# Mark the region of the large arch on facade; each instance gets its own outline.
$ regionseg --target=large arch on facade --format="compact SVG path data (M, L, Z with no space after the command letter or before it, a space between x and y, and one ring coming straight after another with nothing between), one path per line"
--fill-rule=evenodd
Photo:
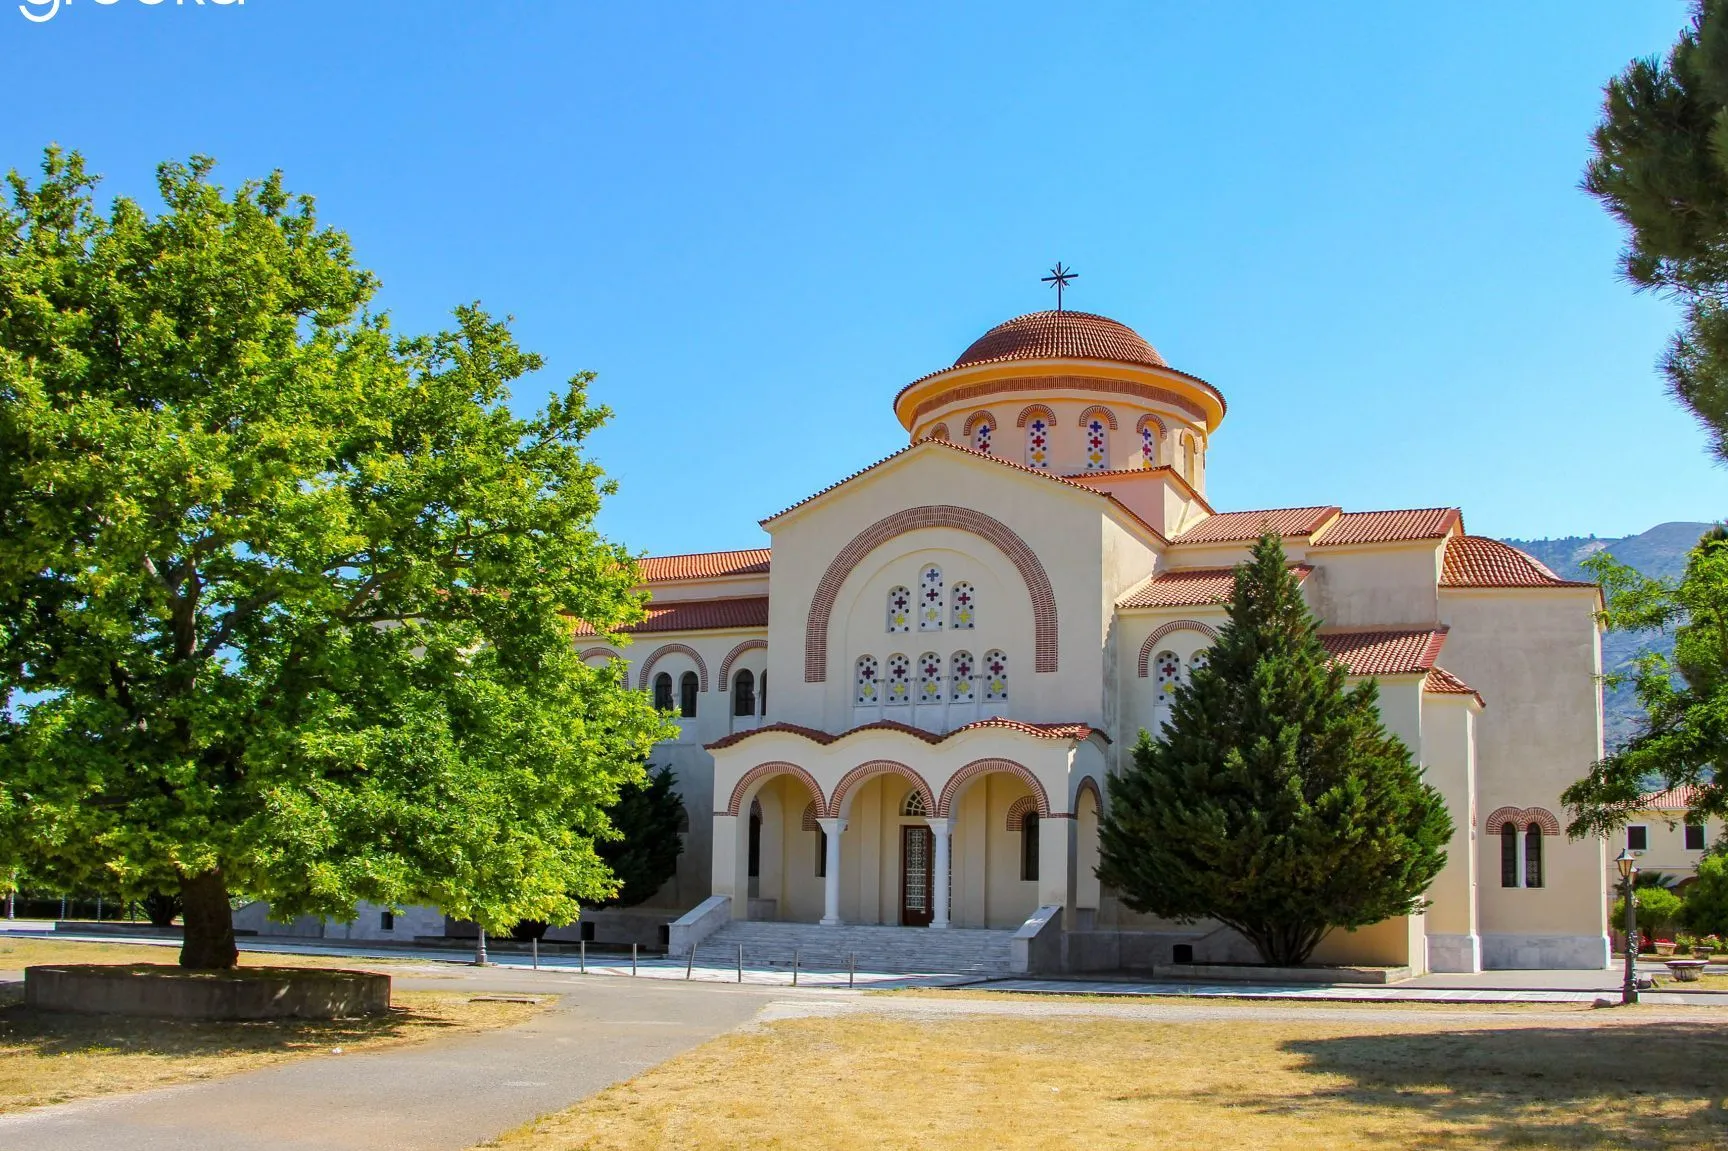
M579 659L584 662L592 658L601 657L611 659L620 658L619 653L611 648L602 646L595 646L583 650L577 654Z
M974 534L998 548L1018 570L1030 597L1034 620L1034 672L1058 671L1057 607L1049 577L1041 562L1020 536L1001 522L976 510L947 505L926 505L891 514L866 528L834 557L818 583L807 617L805 683L826 683L829 623L842 584L872 550L900 536L924 528L952 528Z
M1214 627L1199 621L1185 619L1166 623L1155 629L1140 647L1137 662L1137 678L1147 678L1149 670L1149 662L1156 644L1167 636L1176 632L1185 630L1198 632L1215 641L1218 637L1218 632Z
M849 793L863 783L876 776L894 774L905 777L922 796L927 811L936 811L936 801L932 789L919 772L908 765L897 761L877 759L861 764L848 771L836 785L828 803L827 814L830 818L842 816L844 802Z
M1034 773L1017 761L992 757L972 761L962 767L945 783L934 810L937 817L951 817L954 801L975 780L991 773L1006 773L1018 778L1028 786L1036 803L1037 815L1048 818L1052 813L1047 792Z
M650 677L655 663L665 655L679 653L689 656L695 663L699 678L699 691L706 693L709 687L709 674L705 662L699 652L685 643L668 643L655 650L641 666L638 683L639 689L646 689L650 682Z
M800 779L809 790L813 801L820 810L826 805L820 785L804 767L785 761L768 761L754 767L745 773L734 786L725 810L716 814L735 816L739 815L745 799L761 783L777 775L790 775Z

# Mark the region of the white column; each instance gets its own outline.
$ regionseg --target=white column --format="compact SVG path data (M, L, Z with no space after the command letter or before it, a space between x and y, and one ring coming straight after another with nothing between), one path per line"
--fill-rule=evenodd
M930 817L927 821L933 833L934 840L933 909L932 928L943 929L950 927L951 850L952 820L945 818Z
M1526 871L1527 861L1527 829L1521 826L1516 831L1516 865L1519 888L1527 887L1529 878Z
M839 818L824 818L817 821L826 836L826 849L824 875L824 914L820 921L822 925L839 925L841 921L839 913L840 885L841 833L846 829L847 821Z

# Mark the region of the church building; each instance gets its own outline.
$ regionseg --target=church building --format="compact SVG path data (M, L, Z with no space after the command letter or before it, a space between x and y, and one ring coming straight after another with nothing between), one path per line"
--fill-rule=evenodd
M651 757L675 769L691 824L680 872L649 904L681 922L686 942L745 920L806 932L870 924L913 929L933 948L970 930L1035 938L1042 969L1079 970L1254 958L1244 940L1217 924L1179 924L1133 913L1096 879L1099 817L1142 729L1158 734L1173 690L1205 656L1224 618L1232 571L1264 530L1278 531L1329 649L1354 677L1378 679L1382 715L1446 798L1457 829L1426 913L1328 937L1315 959L1457 972L1494 968L1603 968L1609 961L1604 842L1562 835L1560 792L1602 754L1598 587L1560 579L1529 555L1467 531L1459 508L1348 510L1336 505L1217 511L1207 499L1208 450L1228 410L1220 389L1170 365L1134 330L1103 316L1059 310L1019 316L984 333L949 366L906 384L892 400L908 446L763 520L772 548L648 558L640 566L652 602L627 646L579 638L586 661L623 661L630 681L678 718L680 734Z

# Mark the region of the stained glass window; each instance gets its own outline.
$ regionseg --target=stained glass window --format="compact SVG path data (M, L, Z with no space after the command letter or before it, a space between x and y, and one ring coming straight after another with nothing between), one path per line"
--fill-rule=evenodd
M872 705L879 702L880 696L878 677L878 662L873 656L865 655L858 658L856 665L856 703L860 705Z
M895 586L889 590L887 596L886 629L888 633L902 633L911 631L912 607L912 594L906 586Z
M1155 426L1148 422L1142 425L1140 430L1141 440L1142 466L1148 468L1157 467L1157 442Z
M971 653L957 650L951 657L950 700L957 703L969 703L974 701L976 688L974 677L976 671Z
M1180 659L1173 652L1165 651L1159 653L1155 658L1156 689L1160 700L1165 702L1174 691L1176 685L1181 679L1182 667Z
M919 612L919 631L941 630L943 621L944 580L942 570L934 565L929 565L920 573Z
M1085 426L1086 440L1086 470L1107 470L1108 462L1107 441L1107 426L1101 418L1094 415Z
M955 583L950 594L951 604L951 627L956 630L972 630L975 626L975 594L973 585L964 581Z
M942 661L935 652L925 652L918 657L918 695L917 702L922 705L939 704L942 700Z
M994 702L999 702L1008 700L1008 676L1006 654L1000 650L992 650L985 653L983 658L982 675L984 683L984 700Z
M883 687L884 703L893 706L910 704L912 700L911 693L911 662L906 655L897 653L888 656Z
M991 444L994 426L989 419L979 421L973 432L973 446L975 450L987 454L991 451Z
M1046 418L1039 416L1028 421L1026 429L1027 433L1026 462L1029 467L1046 468L1050 466L1049 440L1050 426Z

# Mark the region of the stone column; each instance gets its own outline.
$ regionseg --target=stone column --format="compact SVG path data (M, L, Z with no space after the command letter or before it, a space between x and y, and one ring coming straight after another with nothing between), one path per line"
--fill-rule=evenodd
M932 831L934 839L934 871L932 879L933 901L933 917L930 926L937 929L950 928L951 848L952 820L946 818L930 817L927 821Z
M835 926L841 923L839 911L840 885L841 835L846 828L847 820L839 818L822 818L817 821L826 836L826 845L824 887L824 912L820 925Z
M1527 874L1527 826L1521 825L1517 827L1516 838L1516 872L1518 879L1518 887L1524 888L1529 886L1529 878Z

